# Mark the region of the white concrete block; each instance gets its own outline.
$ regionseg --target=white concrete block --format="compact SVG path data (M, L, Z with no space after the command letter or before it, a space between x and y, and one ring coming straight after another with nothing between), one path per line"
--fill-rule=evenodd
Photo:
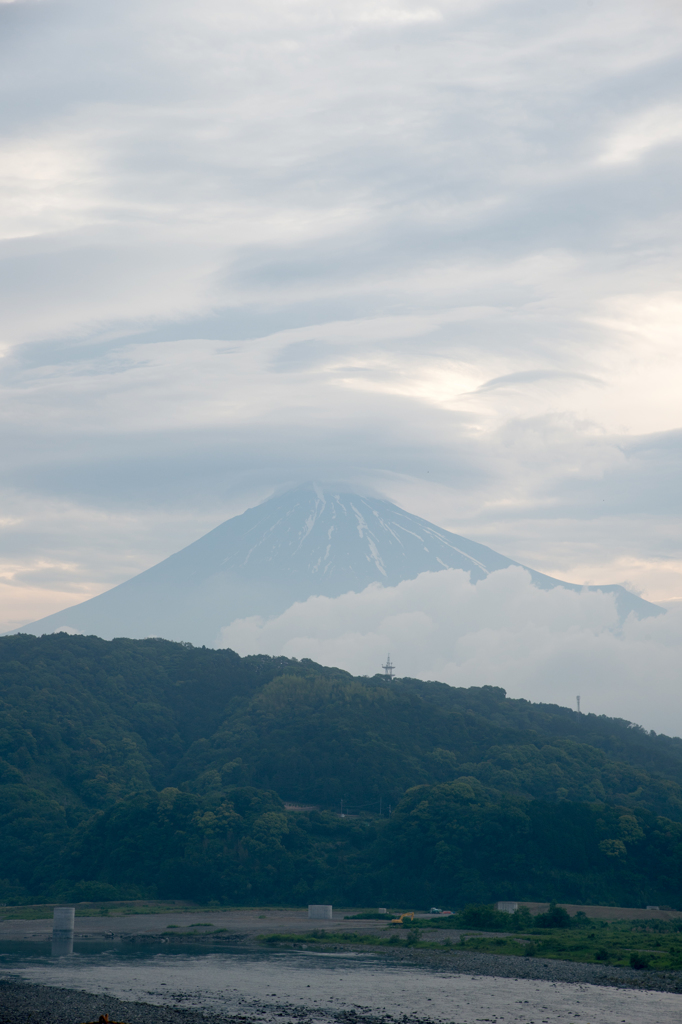
M315 919L332 919L332 905L308 905L308 918Z
M511 914L518 910L519 905L518 902L504 901L498 901L495 906L498 911L507 913Z
M53 913L53 937L63 937L73 936L75 921L75 909L68 907L55 907Z

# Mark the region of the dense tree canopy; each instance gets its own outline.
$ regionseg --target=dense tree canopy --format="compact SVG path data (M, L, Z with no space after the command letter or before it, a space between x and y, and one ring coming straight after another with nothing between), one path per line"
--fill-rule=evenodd
M157 640L115 640L61 635L0 637L0 896L1 902L63 898L101 899L142 895L235 903L448 904L452 907L501 899L675 904L682 879L682 741L649 733L624 721L506 698L502 687L456 688L410 679L359 678L303 660L250 656ZM284 800L317 809L285 808Z

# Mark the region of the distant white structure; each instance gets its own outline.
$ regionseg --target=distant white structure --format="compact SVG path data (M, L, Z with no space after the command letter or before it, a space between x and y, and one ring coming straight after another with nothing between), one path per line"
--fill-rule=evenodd
M333 916L332 911L332 905L308 905L308 919L332 919Z
M519 906L518 902L506 901L499 901L494 905L497 911L511 914L518 910Z
M55 907L53 913L53 938L66 938L73 937L75 922L75 909L68 907Z
M394 679L395 665L391 662L390 653L387 656L387 661L382 667L384 670L384 676L388 679Z
M53 927L51 949L53 956L70 956L73 952L75 915L75 908L63 907L55 907L53 913Z
M382 914L386 914L387 912L387 908L383 907L379 907L378 909L378 913Z

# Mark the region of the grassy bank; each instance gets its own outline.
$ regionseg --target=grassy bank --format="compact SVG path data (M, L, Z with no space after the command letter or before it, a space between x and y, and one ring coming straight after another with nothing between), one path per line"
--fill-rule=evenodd
M183 901L142 901L130 901L76 904L76 917L123 917L140 914L184 913L198 913L222 908L204 906L195 903ZM67 900L60 903L13 907L0 907L0 920L35 920L52 918L54 907L64 905L75 905Z
M597 963L641 969L666 970L682 969L682 934L661 927L667 922L625 922L599 923L592 929L582 929L578 932L561 929L539 929L516 935L496 936L481 934L463 935L457 940L448 938L443 941L424 938L420 929L414 928L385 935L368 935L350 931L332 933L320 929L301 934L276 933L261 937L260 941L269 945L310 946L361 945L367 947L407 948L439 951L446 954L458 951L467 951L526 957L532 956L583 963Z
M261 914L268 910L301 910L301 907L233 907L220 905L216 902L205 904L190 901L172 900L161 901L145 900L75 903L76 918L101 916L114 918L145 914L185 913L190 914L212 913L229 910L251 911L255 914ZM50 903L25 906L0 906L0 921L17 920L35 920L52 918L55 906L69 905L74 906L73 902L67 900L57 903Z

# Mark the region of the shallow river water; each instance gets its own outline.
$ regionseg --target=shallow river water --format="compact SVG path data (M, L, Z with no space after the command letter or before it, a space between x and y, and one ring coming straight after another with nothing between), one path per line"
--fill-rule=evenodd
M121 999L259 1016L279 1008L307 1008L311 1021L329 1024L331 1016L343 1010L398 1019L411 1016L455 1024L475 1024L482 1021L506 1024L672 1024L682 1021L682 996L675 994L462 974L400 964L372 954L189 949L160 946L131 948L129 944L76 943L72 955L52 957L48 943L0 943L0 976L22 978L32 982L115 996Z

